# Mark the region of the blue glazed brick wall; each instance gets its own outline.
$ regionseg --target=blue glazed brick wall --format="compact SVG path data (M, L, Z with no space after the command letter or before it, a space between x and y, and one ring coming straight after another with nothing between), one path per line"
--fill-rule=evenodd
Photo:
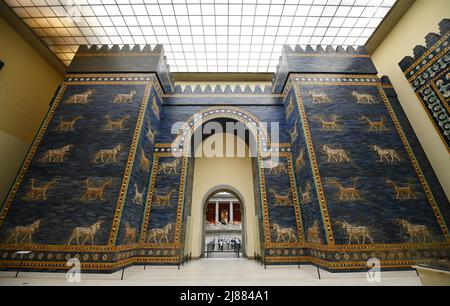
M292 143L293 161L297 184L298 195L299 199L306 242L313 243L326 243L326 235L324 231L322 217L317 197L317 192L315 186L308 150L304 133L300 133L302 126L302 122L296 94L294 87L290 87L286 95L284 104L286 117L288 114L288 108L290 103L292 103L291 115L287 119L289 130L293 131L295 123L297 122L297 128L299 135L296 140ZM314 227L317 221L319 232L318 236L309 237L308 230ZM290 82L288 86L293 86Z
M381 243L390 244L407 242L409 238L396 220L405 219L415 224L426 225L430 231L434 241L445 242L445 238L437 223L432 207L424 204L427 200L401 140L397 133L376 86L313 86L301 86L300 90L314 141L314 149L318 156L320 174L324 182L326 196L332 221L346 221L352 224L366 227L370 230L374 243ZM418 199L395 200L396 193L390 185L385 182L390 179L400 186L406 185L411 181L413 190ZM330 163L322 149L322 145L329 145L333 148L341 148L347 151L350 162L336 163L333 159ZM339 198L340 193L336 185L331 182L336 179L345 187L353 186L355 179L361 198L354 200L343 200ZM381 162L379 156L373 149L374 145L395 150L399 156L400 160L393 163ZM315 90L327 94L333 102L328 105L314 105L308 93ZM375 97L377 105L365 105L357 104L352 94L355 90ZM338 119L338 129L330 131L323 130L320 121L313 117L322 116L324 120L329 120L331 115L336 115ZM376 132L369 130L367 122L360 120L364 115L375 121L385 119L385 130ZM333 223L336 244L347 244L349 237L339 224Z
M128 155L140 105L143 98L145 85L68 85L59 105L28 170L13 202L1 230L3 240L15 226L24 226L32 223L39 217L42 222L40 228L33 237L33 242L41 244L66 244L74 228L80 226L89 226L99 220L104 221L98 233L95 237L95 245L107 245L112 218L116 205L124 168ZM56 184L48 190L47 201L26 199L33 178L38 186L56 178ZM95 186L100 185L108 180L112 181L105 189L103 200L83 200L86 190L86 179L90 179L90 185ZM66 155L63 163L49 163L42 160L48 150L60 148L66 145L74 145L73 149ZM95 162L95 157L98 151L104 149L111 149L118 144L122 144L122 150L118 153L116 162L106 163ZM124 131L110 131L106 129L106 116L112 116L113 120L125 116L129 116L124 125ZM66 103L72 96L86 91L91 88L96 91L88 100L88 104L80 105ZM112 103L116 94L127 93L133 90L137 91L134 103L120 105ZM65 120L71 120L77 116L82 117L75 123L73 132L61 132L57 130L61 118Z
M0 230L1 268L16 268L20 262L14 252L24 248L34 251L25 258L24 267L30 270L64 271L66 259L75 257L82 261L83 269L100 272L110 272L132 264L178 264L183 255L187 216L190 212L194 158L173 156L172 143L185 137L172 129L175 122L186 123L189 131L194 128L193 114L202 114L203 118L243 122L253 127L259 135L259 149L253 161L255 200L259 223L261 248L258 252L268 264L311 263L332 271L365 270L367 258L380 258L385 269L405 268L417 263L426 263L432 258L449 256L449 235L447 227L450 217L448 201L387 79L378 79L370 58L363 49L351 49L285 50L273 87L225 87L174 86L160 47L161 54L154 74L118 74L104 73L68 75L57 104L53 105L7 200L2 208ZM128 60L110 54L101 63L113 71L122 70ZM279 157L278 168L269 169L262 167L272 157ZM125 47L130 57L141 49ZM81 240L79 246L73 234L79 231ZM138 62L143 57L129 67L139 72ZM97 54L102 49L82 50ZM83 65L72 67L80 74ZM45 194L42 187L51 182ZM106 53L116 50L102 47ZM101 220L99 228L91 226ZM99 187L104 184L104 191L99 193ZM126 98L132 96L132 103Z
M127 192L127 199L121 217L120 244L129 244L132 242L137 243L140 237L141 225L149 191L150 176L153 163L153 156L152 154L158 134L160 118L155 113L152 109L153 98L156 102L159 110L162 108L162 99L154 86L150 93L149 103L147 105L139 139L138 149L133 166L133 169ZM141 165L141 150L143 150L144 154L150 161L148 170ZM130 228L136 232L134 240L127 236L126 229L128 223ZM139 194L142 194L142 199L139 199ZM135 194L137 190L138 195Z

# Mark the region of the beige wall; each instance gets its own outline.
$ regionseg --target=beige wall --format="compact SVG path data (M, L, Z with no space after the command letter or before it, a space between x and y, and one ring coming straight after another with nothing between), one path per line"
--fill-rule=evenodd
M27 152L29 146L27 143L0 130L0 197L0 202L4 199L17 173L23 159Z
M225 188L235 192L242 199L245 213L244 227L245 225L245 238L244 240L246 252L249 256L253 256L254 252L259 253L259 245L258 228L254 198L252 166L252 161L250 157L224 158L220 158L196 157L195 162L193 183L192 204L191 215L187 224L186 249L187 253L192 252L192 257L199 257L201 254L203 235L204 213L203 206L208 197L214 192ZM212 141L221 142L223 139L223 134L215 134L208 139L209 143ZM246 145L241 139L237 138L238 145ZM204 150L211 147L204 144ZM199 156L197 151L195 156ZM199 150L203 147L199 146Z
M0 18L0 59L6 64L0 72L0 145L1 149L0 162L1 179L0 184L0 203L3 199L15 176L27 150L48 110L51 99L57 87L62 81L62 77L33 50L4 20Z
M413 54L412 50L417 45L425 45L425 35L431 32L439 33L438 23L445 18L450 18L450 0L416 0L416 1L372 55L373 60L379 72L380 76L385 75L389 76L394 87L397 92L400 102L408 117L447 195L450 199L450 157L445 146L434 127L425 110L424 110L398 64L404 57Z

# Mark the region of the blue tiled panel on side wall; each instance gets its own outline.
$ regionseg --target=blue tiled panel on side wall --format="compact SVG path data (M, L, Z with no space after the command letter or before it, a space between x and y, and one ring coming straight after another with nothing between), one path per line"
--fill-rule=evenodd
M127 200L124 207L121 219L120 244L132 244L138 242L140 229L146 202L149 191L150 176L153 162L153 157L151 152L153 152L160 120L159 116L152 110L153 102L155 102L159 110L162 104L162 100L157 90L153 87L150 93L149 102L147 105L139 139L138 149L133 166L132 175L128 187ZM146 158L149 160L148 166L141 161Z
M439 33L429 33L425 38L426 46L419 45L414 48L414 58L409 56L404 58L399 64L405 75L419 99L422 105L428 114L442 140L450 153L450 113L449 109L450 97L450 19L444 19L439 24Z
M297 180L297 187L303 222L303 226L306 231L306 241L310 243L319 244L326 243L326 236L323 227L323 223L317 196L317 192L315 186L305 136L303 133L299 133L295 141L292 142L292 146L294 169ZM287 92L284 103L285 107L285 113L289 131L293 132L295 128L300 131L302 123L300 115L296 93L293 87L289 87L292 88ZM289 82L288 86L293 85Z

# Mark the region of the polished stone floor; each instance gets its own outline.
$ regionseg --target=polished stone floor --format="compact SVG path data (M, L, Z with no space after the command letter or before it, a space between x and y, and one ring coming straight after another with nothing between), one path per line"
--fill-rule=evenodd
M266 270L254 261L243 259L203 259L189 262L179 270L172 266L147 266L145 270L143 266L134 266L125 270L124 280L121 280L121 272L106 275L92 274L82 274L81 283L75 284L67 282L65 273L20 273L18 278L14 278L15 272L0 272L0 285L9 285L26 286L41 285L45 286L50 285L149 285L168 286L172 285L189 286L217 285L226 286L319 286L323 285L340 286L362 286L367 285L372 286L376 285L393 286L419 286L421 282L414 271L390 272L381 272L381 283L372 284L366 280L366 273L331 273L321 270L321 280L318 279L317 269L312 266L302 266L300 270L295 266L268 266Z

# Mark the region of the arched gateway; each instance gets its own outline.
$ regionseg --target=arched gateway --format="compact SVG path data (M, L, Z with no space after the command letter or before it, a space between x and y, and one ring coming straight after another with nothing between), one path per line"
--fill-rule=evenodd
M180 245L184 242L184 253L190 253L194 257L203 257L205 249L204 241L205 227L204 217L206 200L216 192L225 190L234 194L240 201L242 209L242 230L243 250L245 255L250 258L261 255L261 235L264 235L264 213L264 206L267 202L266 197L259 197L265 193L265 188L260 184L264 182L264 168L271 157L270 138L266 126L255 116L249 112L239 107L216 106L207 108L193 115L181 125L174 141L169 144L158 144L156 151L166 151L160 154L167 156L169 151L183 160L182 171L186 176L185 181L186 185L182 218L177 221L176 231L182 234L174 236L179 239ZM279 155L278 142L273 154ZM274 130L272 134L280 132ZM278 133L275 138L278 139Z

